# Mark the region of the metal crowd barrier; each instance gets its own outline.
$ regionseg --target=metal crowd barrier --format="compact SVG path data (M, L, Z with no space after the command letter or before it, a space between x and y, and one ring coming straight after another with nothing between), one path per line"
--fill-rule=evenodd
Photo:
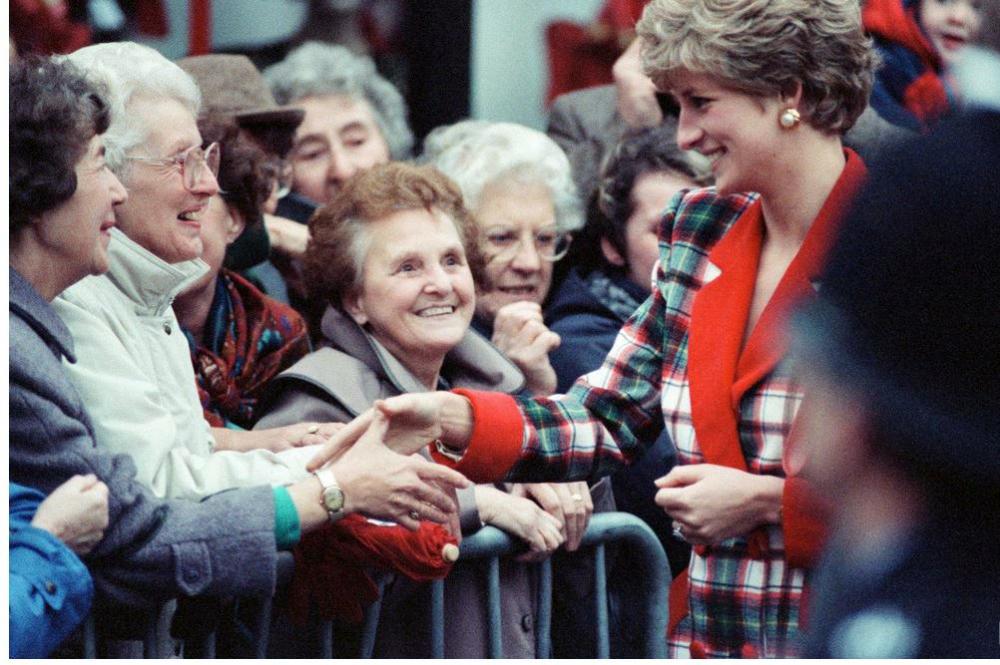
M610 633L608 603L608 587L605 567L606 543L620 544L630 549L639 568L629 572L643 580L641 597L634 599L642 608L642 654L649 659L666 657L666 632L670 571L666 556L658 540L646 524L632 515L612 512L593 515L580 547L580 552L592 548L594 558L596 658L610 658ZM495 527L486 526L462 541L458 565L487 560L488 657L502 658L500 559L522 552L523 544ZM552 566L550 559L538 563L538 588L536 625L537 653L539 658L551 657ZM164 606L150 611L131 614L131 638L142 642L142 658L169 657L174 654L161 653L164 641L162 632ZM431 583L431 655L435 658L444 658L448 627L444 609L445 579ZM254 657L267 658L274 598L248 599L256 605L251 626ZM216 630L212 629L202 635L184 637L182 655L188 658L214 658L216 654ZM360 658L372 658L381 610L381 600L366 609L359 653ZM102 647L101 616L91 614L83 628L83 654L87 659L108 655ZM330 658L334 656L333 621L316 621L312 627L319 638L315 657ZM279 590L291 580L292 556L284 552L279 559Z

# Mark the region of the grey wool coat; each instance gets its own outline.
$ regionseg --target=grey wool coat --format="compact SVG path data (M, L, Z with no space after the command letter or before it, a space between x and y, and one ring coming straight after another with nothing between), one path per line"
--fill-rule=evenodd
M136 467L128 455L108 453L96 447L93 428L80 397L68 379L61 364L62 356L74 363L72 337L53 309L17 271L10 267L9 326L9 464L10 480L49 493L75 474L94 474L109 487L109 525L102 540L84 560L92 572L99 597L113 605L144 606L181 595L265 595L273 592L276 575L273 490L267 486L222 492L200 502L159 499L135 480Z

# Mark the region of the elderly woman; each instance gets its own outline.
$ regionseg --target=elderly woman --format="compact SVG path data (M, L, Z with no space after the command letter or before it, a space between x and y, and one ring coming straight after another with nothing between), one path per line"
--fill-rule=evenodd
M378 74L370 58L353 54L344 47L309 41L294 50L282 61L265 70L264 74L279 104L294 104L305 111L304 119L296 132L292 153L293 191L314 205L327 203L353 173L390 161L409 158L414 139L407 123L405 103L401 94L391 83Z
M269 163L268 155L241 134L233 123L207 119L198 123L204 143L220 145L219 191L211 197L201 219L202 260L208 264L209 272L175 298L174 308L189 345L200 397L206 420L215 427L251 428L255 420L255 407L261 392L270 380L310 351L306 326L301 316L290 307L268 297L235 272L222 268L227 248L243 234L262 225L263 207L273 190L274 178L266 169Z
M30 60L10 67L10 94L19 102L10 110L10 200L9 469L11 482L36 487L51 498L38 506L38 494L21 492L11 495L11 545L28 545L33 551L11 551L11 576L25 571L20 564L29 561L28 575L11 583L12 654L37 655L86 614L84 596L89 597L89 581L78 564L61 575L40 563L38 553L53 563L60 558L52 540L29 529L26 522L53 532L84 557L103 601L139 607L181 595L209 594L218 596L271 594L275 586L277 550L292 547L301 535L329 523L334 493L324 491L320 480L310 477L289 486L258 486L220 493L201 501L161 500L136 479L136 467L126 454L111 454L95 441L95 426L60 360L72 363L79 348L49 303L54 296L85 276L103 273L115 262L109 232L117 223L115 212L126 199L126 191L107 165L104 138L110 110L99 89L68 62ZM390 452L373 440L351 459L345 456L329 469L339 483L340 513L360 513L399 521L416 529L409 512L427 500L438 507L422 516L444 521L450 500L435 484L465 485L446 468ZM19 615L14 601L21 592L31 596L27 612ZM60 624L47 633L32 621L40 616ZM157 432L144 431L130 441L136 450ZM54 581L58 587L54 595L45 587ZM72 509L54 511L55 503Z
M793 305L815 297L815 281L842 213L862 181L866 170L854 152L843 149L840 136L862 112L872 83L873 52L861 29L859 5L853 0L733 0L652 0L638 26L646 70L660 89L670 91L679 102L678 145L709 157L717 187L679 193L669 205L660 228L660 257L653 294L624 326L603 366L577 382L566 396L528 400L470 391L396 397L376 406L380 418L391 417L386 442L404 453L438 439L433 455L479 481L501 477L511 480L596 477L627 462L666 426L678 449L678 466L658 482L657 503L675 520L677 532L695 546L687 573L675 581L669 640L672 655L776 657L795 653L803 592L823 531L822 513L796 467L783 465L801 394L783 359L786 352L785 321ZM368 414L336 436L313 462L317 464L367 428Z
M553 264L569 250L570 233L583 225L582 213L567 158L560 148L543 133L516 124L467 121L436 131L428 138L425 158L458 184L480 230L486 263L484 279L480 284L474 326L515 362L527 378L527 389L534 395L548 395L556 390L556 377L547 354L559 345L559 338L543 324L542 308L552 284Z
M468 327L477 303L473 276L479 276L483 267L476 238L477 229L455 185L433 168L394 163L375 167L349 181L329 205L321 208L310 224L312 239L305 259L309 283L330 303L323 320L324 347L302 360L274 381L259 426L273 426L306 419L349 421L370 407L375 400L403 393L458 387L514 393L523 386L523 376L500 352ZM526 541L530 551L544 557L564 542L564 524L529 500L487 484L459 496L462 529L475 532L483 522L495 525ZM484 604L469 599L478 592L476 579L451 577L447 597L457 624L447 640L449 656L482 657L486 654ZM522 564L505 564L505 656L534 657L534 632L521 625L520 617L533 611L529 572ZM566 513L574 547L586 526L586 515ZM579 493L581 507L591 501L582 483L567 490ZM383 634L379 640L394 644L400 637Z
M138 470L137 478L160 496L199 499L222 490L263 484L284 485L309 478L303 467L309 449L288 449L293 445L321 441L326 426L306 422L272 430L247 432L211 427L202 415L188 345L171 306L172 298L202 277L208 267L198 258L204 249L200 233L212 199L217 193L218 145L205 149L195 121L199 100L198 90L187 74L149 48L128 42L87 47L68 57L91 79L106 84L112 120L104 138L109 168L122 176L131 196L115 210L115 225L110 234L107 275L89 277L65 290L53 305L75 337L77 361L66 369L93 416L96 442L106 450L131 454ZM407 510L424 510L407 489L393 512L406 513L404 523L416 527ZM386 483L398 483L409 470L386 471ZM443 520L445 515L428 505L428 511ZM427 496L444 497L438 491ZM342 504L334 512L346 510Z

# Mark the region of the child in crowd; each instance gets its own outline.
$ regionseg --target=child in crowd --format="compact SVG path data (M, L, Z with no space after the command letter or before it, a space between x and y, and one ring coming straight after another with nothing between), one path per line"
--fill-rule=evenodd
M981 23L980 0L866 0L863 10L864 28L873 38L883 62L877 72L870 102L877 112L892 123L918 131L926 131L951 108L954 102L954 94L945 77L946 70L956 61L965 45L977 36Z

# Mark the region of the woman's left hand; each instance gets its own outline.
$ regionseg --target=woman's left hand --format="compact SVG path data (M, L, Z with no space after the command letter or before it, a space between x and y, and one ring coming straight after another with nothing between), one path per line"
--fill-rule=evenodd
M655 503L676 521L685 540L693 544L712 545L727 539L746 534L761 524L778 523L784 480L778 477L756 475L728 467L710 464L680 465L655 482L660 489L655 496Z
M586 530L593 511L593 504L587 483L583 481L561 483L528 483L512 485L510 490L512 495L530 497L546 512L556 518L562 525L562 531L565 541L565 550L570 551L577 550Z
M216 443L215 450L224 450L244 452L261 449L279 452L293 448L326 443L328 439L344 427L344 423L326 423L305 422L281 427L261 430L243 431L224 428L212 428L212 433Z

